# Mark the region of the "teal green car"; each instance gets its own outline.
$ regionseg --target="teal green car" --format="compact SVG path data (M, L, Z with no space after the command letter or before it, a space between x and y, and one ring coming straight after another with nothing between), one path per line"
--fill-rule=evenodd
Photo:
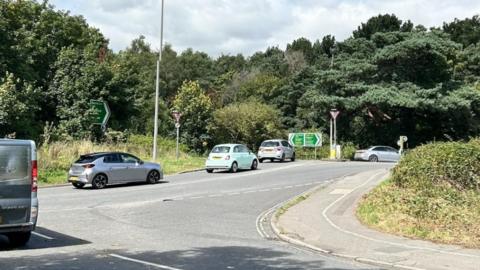
M258 160L256 155L249 149L245 145L237 144L224 144L220 145L217 145L213 148L208 157L205 165L207 173L211 173L215 170L228 170L233 173L237 172L240 169L249 169L256 170L258 166Z

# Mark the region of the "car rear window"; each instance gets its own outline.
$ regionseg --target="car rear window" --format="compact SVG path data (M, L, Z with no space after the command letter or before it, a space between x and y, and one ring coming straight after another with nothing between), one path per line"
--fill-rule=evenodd
M279 142L273 141L264 141L266 142L262 142L261 147L275 147L280 146Z
M77 163L83 164L87 163L90 163L94 161L100 157L102 156L100 155L81 155L79 159L74 162Z
M212 149L212 153L229 153L230 151L230 147L226 146L217 146Z

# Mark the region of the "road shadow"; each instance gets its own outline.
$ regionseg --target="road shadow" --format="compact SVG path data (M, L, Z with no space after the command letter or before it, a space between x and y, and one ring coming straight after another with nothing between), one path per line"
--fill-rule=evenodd
M244 270L286 269L291 270L345 270L360 269L367 270L380 269L375 267L363 267L345 262L332 263L325 261L326 257L318 255L314 260L303 260L294 258L292 253L263 248L240 246L219 246L215 247L194 248L185 250L174 250L166 252L154 252L156 251L132 253L122 250L115 250L93 251L81 254L55 254L38 257L29 257L20 259L10 258L2 258L0 262L0 269L51 269L55 270L82 269L93 269L97 270L110 269L132 270L139 269L158 269L151 265L141 264L144 262L164 266L159 269L203 270L223 270L227 269ZM115 257L110 254L123 256L124 258Z
M78 190L80 191L85 190L83 191L100 190L115 189L120 188L124 188L140 186L148 186L152 185L152 186L161 184L165 184L170 183L170 182L166 180L162 180L154 184L152 184L144 182L134 182L118 184L107 185L105 188L101 189L95 189L90 185L84 187L79 189L79 188L72 187L72 189Z
M0 234L0 251L14 250L31 250L51 248L71 246L89 244L90 242L77 238L64 234L57 232L41 227L37 227L26 246L17 248L12 248L9 243L8 238Z

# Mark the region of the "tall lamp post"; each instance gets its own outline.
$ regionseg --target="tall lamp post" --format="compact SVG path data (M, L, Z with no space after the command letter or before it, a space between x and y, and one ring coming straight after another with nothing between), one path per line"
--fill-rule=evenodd
M163 31L164 9L164 0L162 0L161 3L161 15L160 44L160 48L157 61L156 77L155 100L154 126L153 150L152 153L152 160L155 161L157 156L157 143L158 131L158 127L159 93L159 81L160 67L160 63L162 59L163 43Z

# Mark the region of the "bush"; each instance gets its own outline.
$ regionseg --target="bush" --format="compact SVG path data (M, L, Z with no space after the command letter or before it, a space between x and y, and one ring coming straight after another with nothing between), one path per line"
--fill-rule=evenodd
M455 188L459 190L471 190L480 191L480 142L476 139L468 143L454 142L429 144L418 147L405 155L393 171L392 179L397 186L421 189L428 189L434 186L447 186Z

